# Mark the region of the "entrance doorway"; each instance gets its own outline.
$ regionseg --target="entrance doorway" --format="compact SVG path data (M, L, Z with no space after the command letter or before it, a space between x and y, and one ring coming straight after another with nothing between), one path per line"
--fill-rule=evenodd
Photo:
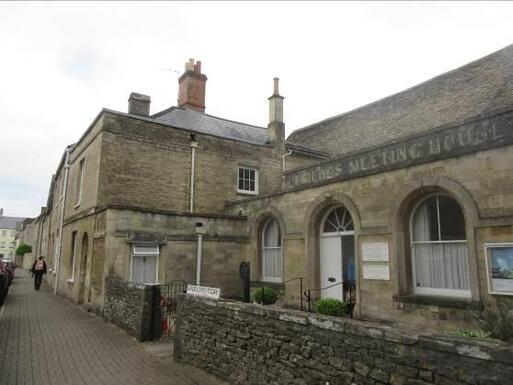
M325 214L321 222L320 229L320 278L321 298L333 298L341 300L349 300L349 292L350 288L355 282L356 277L355 272L355 249L354 251L355 239L354 224L351 216L348 210L344 207L336 207Z

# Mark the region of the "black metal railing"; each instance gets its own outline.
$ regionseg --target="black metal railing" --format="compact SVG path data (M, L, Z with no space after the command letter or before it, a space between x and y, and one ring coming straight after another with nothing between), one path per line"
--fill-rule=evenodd
M321 293L324 289L325 290L338 286L342 285L343 291L343 296L345 300L345 293L348 293L348 302L350 318L354 317L353 316L353 311L355 304L355 299L356 299L354 295L356 287L355 282L351 281L347 282L341 281L331 285L321 288L308 289L304 291L304 295L308 304L308 312L312 312L312 304L311 306L312 298L312 292L317 292Z

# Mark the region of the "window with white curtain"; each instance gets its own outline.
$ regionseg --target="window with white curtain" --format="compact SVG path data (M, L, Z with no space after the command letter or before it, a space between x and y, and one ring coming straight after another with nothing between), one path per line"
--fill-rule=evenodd
M419 204L413 212L411 223L411 237L413 280L413 289L414 293L460 297L470 297L468 251L466 238L464 217L461 209L457 202L449 196L437 194L430 196Z
M262 232L262 280L269 282L282 282L283 265L282 248L282 241L279 223L276 219L272 218L266 222Z
M141 283L153 283L157 282L157 278L159 254L159 245L137 244L133 244L132 249L131 281Z

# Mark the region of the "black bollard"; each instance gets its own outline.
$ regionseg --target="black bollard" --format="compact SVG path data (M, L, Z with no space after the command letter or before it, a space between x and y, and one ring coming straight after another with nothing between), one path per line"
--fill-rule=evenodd
M239 269L240 277L242 278L243 282L243 286L244 302L249 303L250 301L250 263L248 262L242 262L240 265Z

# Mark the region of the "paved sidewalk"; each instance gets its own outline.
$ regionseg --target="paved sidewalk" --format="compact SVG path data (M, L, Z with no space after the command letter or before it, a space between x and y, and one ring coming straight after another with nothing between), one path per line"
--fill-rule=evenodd
M148 352L157 350L153 344L140 344L122 330L98 317L84 311L77 306L54 294L44 283L40 291L34 291L32 278L27 272L17 268L16 275L5 303L0 309L0 385L37 385L41 384L62 385L102 384L109 385L119 384L178 385L227 385L212 376L194 367L175 363L166 355L153 355Z

